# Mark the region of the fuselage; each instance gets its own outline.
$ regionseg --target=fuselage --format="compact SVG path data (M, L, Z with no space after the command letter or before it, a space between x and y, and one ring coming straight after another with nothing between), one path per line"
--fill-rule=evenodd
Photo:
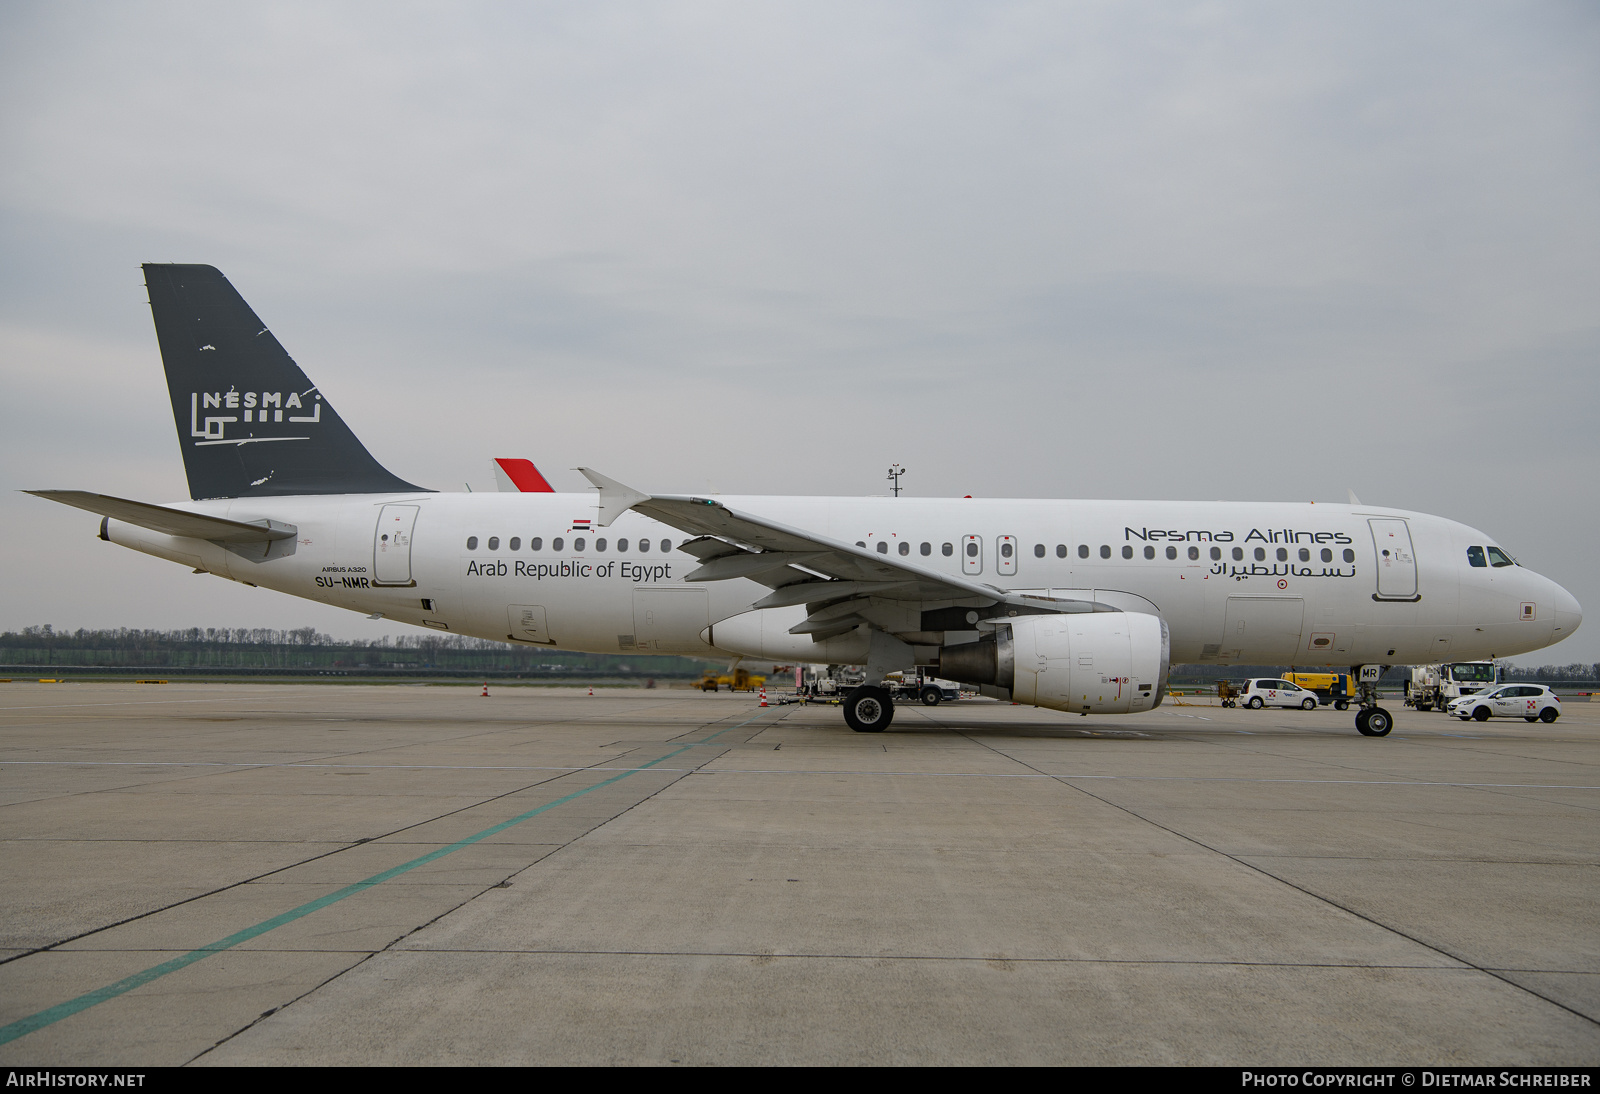
M1000 588L1160 615L1169 625L1174 663L1313 665L1398 664L1511 656L1551 645L1576 631L1582 612L1574 598L1553 581L1509 561L1494 566L1495 539L1458 522L1413 512L1336 504L719 496L722 505ZM716 624L742 616L770 589L747 579L686 583L697 561L677 549L689 536L630 511L605 528L593 527L593 494L427 493L266 497L175 503L171 507L240 521L275 520L298 528L292 553L258 561L206 541L167 536L115 520L106 523L109 540L238 581L442 631L578 651L762 655L718 637Z

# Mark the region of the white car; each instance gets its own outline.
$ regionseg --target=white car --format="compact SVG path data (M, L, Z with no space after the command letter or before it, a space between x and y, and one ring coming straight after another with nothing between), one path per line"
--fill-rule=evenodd
M1463 720L1487 721L1490 717L1521 717L1530 722L1541 720L1547 723L1554 722L1562 713L1559 699L1547 686L1526 684L1510 684L1455 699L1447 705L1447 712Z
M1315 693L1283 679L1247 679L1238 699L1240 704L1253 709L1260 709L1265 706L1284 707L1297 707L1308 711L1317 708L1318 701Z

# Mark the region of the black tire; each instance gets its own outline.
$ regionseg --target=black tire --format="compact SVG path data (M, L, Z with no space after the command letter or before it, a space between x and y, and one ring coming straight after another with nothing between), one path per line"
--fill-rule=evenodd
M844 701L843 708L846 722L855 732L883 732L893 720L893 703L888 691L880 687L860 686L851 691Z
M1264 706L1263 701L1259 696L1255 696L1248 701L1247 706L1251 709L1259 710Z
M1341 711L1348 710L1349 704L1347 700L1338 700L1333 704L1336 710Z
M942 692L936 687L931 685L924 688L921 693L921 701L926 706L933 707L938 705L943 699Z
M1366 722L1370 712L1368 708L1363 707L1358 710L1355 716L1355 723L1357 730L1365 736L1367 733Z
M1542 710L1538 716L1539 720L1547 724L1554 723L1560 715L1558 711L1553 707L1547 707Z
M1366 719L1362 719L1358 716L1358 730L1365 735L1375 737L1387 736L1393 727L1392 717L1387 711L1380 707L1365 708Z
M1316 708L1317 704L1316 700L1308 698L1301 703L1301 710L1310 711Z
M1478 706L1473 710L1471 715L1472 719L1478 722L1487 722L1491 716L1489 709L1485 706Z

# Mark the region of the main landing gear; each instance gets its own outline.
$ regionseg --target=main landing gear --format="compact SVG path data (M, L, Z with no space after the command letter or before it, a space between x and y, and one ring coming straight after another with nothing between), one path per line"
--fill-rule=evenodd
M844 717L848 725L857 732L883 732L893 720L894 707L889 691L885 688L874 686L861 686L852 690L846 697L843 704Z

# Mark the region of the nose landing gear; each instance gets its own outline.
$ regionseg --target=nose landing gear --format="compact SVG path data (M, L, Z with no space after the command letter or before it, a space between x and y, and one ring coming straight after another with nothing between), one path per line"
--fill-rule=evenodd
M1356 729L1363 735L1374 737L1388 736L1393 727L1393 719L1389 712L1378 705L1377 682L1385 666L1356 666L1351 674L1359 680L1359 699L1360 707L1355 718Z
M1375 705L1371 707L1364 707L1356 714L1356 727L1362 735L1378 737L1386 736L1392 729L1392 716L1384 709Z

